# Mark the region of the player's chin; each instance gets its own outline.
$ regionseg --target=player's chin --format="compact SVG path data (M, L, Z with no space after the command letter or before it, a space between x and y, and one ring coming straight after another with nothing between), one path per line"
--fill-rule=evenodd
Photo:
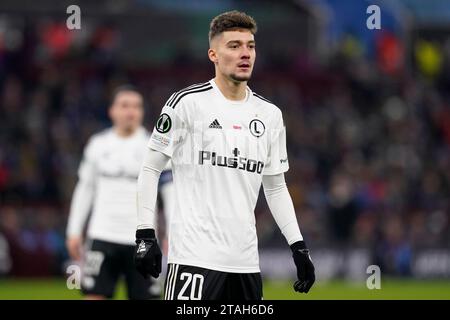
M124 123L122 127L124 131L132 132L132 131L136 130L136 128L140 125L134 122L130 122L128 123Z
M251 77L251 72L247 72L243 73L239 72L241 73L235 73L230 75L230 76L233 80L238 82L249 81Z

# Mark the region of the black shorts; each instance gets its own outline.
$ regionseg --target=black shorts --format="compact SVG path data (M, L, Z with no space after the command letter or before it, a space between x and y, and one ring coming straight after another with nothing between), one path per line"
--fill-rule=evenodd
M100 295L109 298L113 297L117 283L120 277L124 277L126 283L128 298L140 300L157 299L161 298L161 288L160 283L153 279L150 280L144 279L137 271L134 264L134 254L135 246L131 245L124 245L94 239L87 242L82 271L82 275L81 288L84 295Z
M231 273L212 270L199 267L175 264L169 264L165 284L164 300L262 300L262 282L260 273Z

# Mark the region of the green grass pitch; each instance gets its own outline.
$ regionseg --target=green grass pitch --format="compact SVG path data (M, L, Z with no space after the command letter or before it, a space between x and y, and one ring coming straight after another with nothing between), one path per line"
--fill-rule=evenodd
M296 299L304 300L309 299L319 300L328 299L362 299L366 300L379 299L387 299L391 300L404 299L441 299L450 300L450 279L444 280L423 280L397 279L393 278L391 279L384 279L381 284L381 289L377 290L370 290L366 288L364 281L360 283L337 280L326 282L317 282L312 289L309 294L300 294L293 291L291 283L285 282L266 281L264 284L264 300L281 299L287 300ZM12 279L4 278L0 280L0 300L9 299L34 299L53 300L82 299L79 290L71 290L67 289L65 279L58 278L54 279ZM126 299L126 292L123 283L119 284L115 299Z

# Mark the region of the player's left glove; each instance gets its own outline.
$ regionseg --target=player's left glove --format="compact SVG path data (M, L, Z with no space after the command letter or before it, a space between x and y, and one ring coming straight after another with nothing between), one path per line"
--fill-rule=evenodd
M136 231L136 247L134 259L137 270L141 273L144 278L148 279L150 274L152 276L157 279L161 271L161 266L162 254L156 239L155 232L153 229L141 229Z
M298 292L308 293L310 289L315 281L315 269L309 254L309 250L305 245L304 241L297 241L290 246L293 253L294 262L297 268L297 274L298 280L294 284L294 290Z

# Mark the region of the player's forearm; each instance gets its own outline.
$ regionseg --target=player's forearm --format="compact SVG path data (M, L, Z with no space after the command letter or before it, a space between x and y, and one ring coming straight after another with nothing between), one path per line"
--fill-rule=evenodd
M66 233L67 237L76 236L81 236L82 232L91 208L94 195L94 187L92 183L84 180L79 180L75 188L71 204L68 223Z
M137 192L137 204L138 224L137 229L155 229L156 217L155 211L157 199L159 177L169 160L169 157L158 151L149 148L144 158L138 179Z
M270 210L277 224L288 243L290 245L298 241L302 241L303 239L296 217L295 211L292 200L286 185L283 172L282 174L275 175L263 176L263 186L266 199Z

